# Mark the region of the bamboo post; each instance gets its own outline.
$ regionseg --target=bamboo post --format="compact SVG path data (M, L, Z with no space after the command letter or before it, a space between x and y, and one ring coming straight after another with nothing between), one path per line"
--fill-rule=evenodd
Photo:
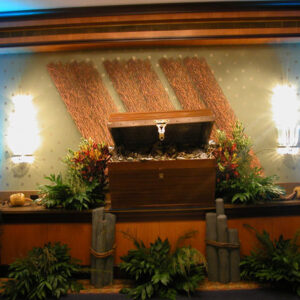
M206 247L206 253L208 268L208 280L213 281L218 281L218 253L216 247L207 244ZM216 241L217 237L217 218L216 213L206 213L206 240L212 241Z
M223 215L225 214L224 209L224 202L222 198L217 198L216 201L216 212L217 216L219 215Z
M239 269L240 261L240 249L238 248L232 248L230 252L230 281L232 282L236 282L240 281L240 267ZM229 229L228 232L229 243L235 244L239 244L238 230L236 229Z
M229 251L225 247L221 247L218 249L219 263L219 281L222 283L228 283L230 279L229 276ZM227 243L228 241L228 233L227 220L227 216L223 214L224 215L221 215L217 216L217 241L223 243Z
M115 235L115 216L108 213L104 213L104 208L98 208L93 210L92 215L92 230L91 269L92 267L91 276L91 282L94 286L98 288L107 285L112 284L113 276L113 264L114 258L113 254Z

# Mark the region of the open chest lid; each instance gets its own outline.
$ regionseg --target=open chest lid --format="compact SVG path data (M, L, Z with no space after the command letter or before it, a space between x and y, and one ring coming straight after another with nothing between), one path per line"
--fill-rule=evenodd
M155 143L160 142L166 145L173 145L182 150L190 148L203 148L207 145L215 118L210 110L187 111L154 112L146 113L119 113L111 114L109 119L108 126L116 147L122 147L126 150L140 152L148 152Z

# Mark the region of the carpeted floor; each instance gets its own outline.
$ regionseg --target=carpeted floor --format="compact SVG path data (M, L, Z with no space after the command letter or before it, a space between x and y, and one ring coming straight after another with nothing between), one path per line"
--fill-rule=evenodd
M256 283L243 281L235 283L222 284L217 282L210 282L206 279L202 285L198 288L196 293L191 297L178 296L176 300L254 300L298 300L300 299L296 294L275 290L265 286L261 286ZM111 286L107 286L102 288L96 288L89 283L89 280L78 280L84 285L85 289L81 290L79 294L69 294L65 297L61 298L63 300L126 300L130 299L123 295L119 294L121 287L130 287L130 281L126 280L114 280L114 282ZM6 281L8 278L0 278L0 282ZM0 295L0 300L4 300L3 299Z
M250 290L234 290L212 291L200 291L196 293L196 294L189 298L188 297L178 296L176 300L255 300L300 300L295 294L291 294L269 289L252 289ZM118 294L89 294L79 294L69 295L61 299L70 300L129 300L126 296Z

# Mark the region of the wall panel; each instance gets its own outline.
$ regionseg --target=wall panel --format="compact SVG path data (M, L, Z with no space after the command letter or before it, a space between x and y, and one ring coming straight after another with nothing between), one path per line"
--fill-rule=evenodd
M38 224L6 224L2 225L3 231L1 238L2 249L1 250L1 264L10 264L15 258L24 256L33 246L40 246L49 241L53 242L58 241L68 244L71 249L71 255L81 260L83 265L90 265L90 259L89 249L91 244L91 223L42 223ZM121 262L120 257L126 255L127 251L133 248L133 242L122 232L126 232L148 245L158 237L162 239L168 238L174 250L174 248L179 237L190 231L194 230L198 231L194 238L185 241L185 245L190 245L205 253L205 220L174 220L164 221L125 222L117 222L116 227L116 240L115 265ZM248 224L260 231L265 230L270 233L271 238L278 238L281 233L286 238L291 238L300 227L300 216L286 216L282 217L236 218L228 221L229 228L238 228L241 245L241 255L249 254L251 249L257 244L254 231L247 229L243 225Z

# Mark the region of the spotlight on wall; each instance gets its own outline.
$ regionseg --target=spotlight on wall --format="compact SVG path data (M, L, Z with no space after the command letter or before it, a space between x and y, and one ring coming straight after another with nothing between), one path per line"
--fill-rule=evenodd
M36 116L36 111L34 105L32 101L32 96L28 95L17 95L12 98L14 109L9 116L9 126L7 132L7 143L12 152L11 160L15 163L32 163L34 160L34 153L40 144L40 139L38 126Z
M289 85L278 85L273 89L272 104L273 119L277 128L278 132L278 147L277 151L281 154L297 154L299 151L299 147L298 143L299 137L299 122L300 118L299 113L300 103L298 98L297 100L297 91L295 86Z

